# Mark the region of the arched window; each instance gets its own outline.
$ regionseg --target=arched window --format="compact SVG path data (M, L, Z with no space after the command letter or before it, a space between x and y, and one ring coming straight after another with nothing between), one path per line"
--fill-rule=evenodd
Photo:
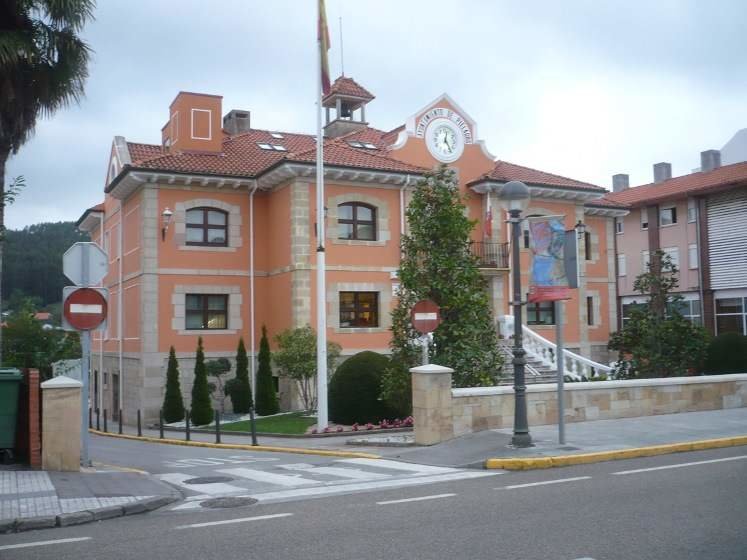
M186 216L186 245L211 246L227 246L228 215L225 211L214 208L206 207L187 209Z
M359 202L346 202L338 206L339 239L351 240L375 241L377 237L376 226L376 211L375 207Z

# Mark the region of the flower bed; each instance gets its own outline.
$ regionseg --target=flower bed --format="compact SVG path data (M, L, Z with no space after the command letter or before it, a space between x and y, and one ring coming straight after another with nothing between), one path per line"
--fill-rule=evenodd
M395 429L410 428L415 424L412 416L408 416L407 418L390 420L385 419L375 424L371 423L363 424L354 423L348 430L344 426L326 427L320 432L315 428L311 430L311 434L344 433L367 431Z

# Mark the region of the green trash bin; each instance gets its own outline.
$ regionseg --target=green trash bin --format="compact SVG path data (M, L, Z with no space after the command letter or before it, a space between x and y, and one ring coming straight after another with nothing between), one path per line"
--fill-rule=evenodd
M13 450L15 442L18 407L19 388L22 380L22 374L18 369L12 368L0 368L0 454L5 450Z

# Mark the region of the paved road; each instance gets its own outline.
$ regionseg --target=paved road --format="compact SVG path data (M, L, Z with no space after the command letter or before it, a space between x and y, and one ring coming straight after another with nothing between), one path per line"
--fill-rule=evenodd
M747 484L747 447L725 449L531 472L505 473L491 477L309 500L264 504L212 512L160 512L90 525L0 537L0 558L18 560L66 560L125 559L184 560L212 558L293 559L348 559L359 558L416 559L567 560L585 559L604 560L744 560L747 556ZM45 545L39 541L84 538Z

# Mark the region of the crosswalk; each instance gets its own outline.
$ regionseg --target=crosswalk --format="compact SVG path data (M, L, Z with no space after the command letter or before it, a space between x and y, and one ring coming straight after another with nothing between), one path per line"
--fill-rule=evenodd
M185 493L185 502L171 508L176 511L201 509L201 501L219 497L248 497L264 503L328 496L338 494L387 489L499 475L499 471L483 471L405 463L383 459L349 459L340 459L322 465L299 462L294 463L263 465L261 469L246 465L217 464L211 470L212 477L195 478L194 472L173 472L156 475L163 481L179 487Z

